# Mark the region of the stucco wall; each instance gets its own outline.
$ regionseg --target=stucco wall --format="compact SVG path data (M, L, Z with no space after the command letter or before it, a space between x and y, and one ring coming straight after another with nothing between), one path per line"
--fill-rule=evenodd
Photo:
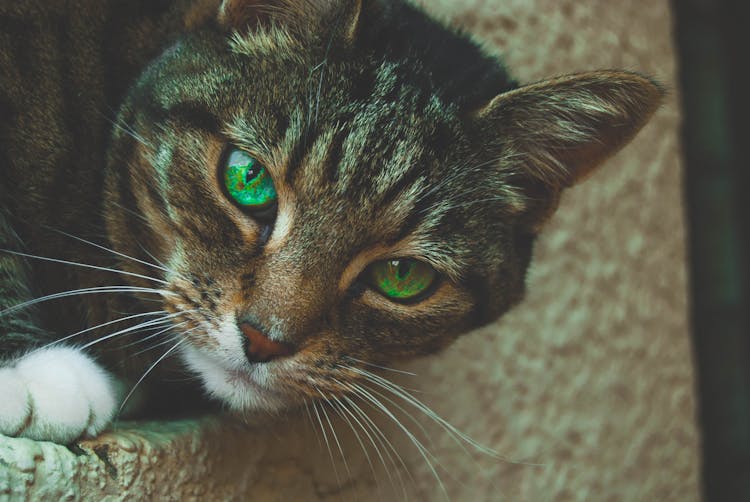
M636 0L427 0L429 10L453 19L503 54L510 68L523 82L578 70L619 67L654 74L672 89L666 104L636 140L582 186L569 191L538 245L527 300L497 325L466 337L443 354L408 366L418 377L399 375L396 381L423 390L418 396L451 423L510 460L467 454L446 433L417 412L429 439L403 414L396 412L440 462L438 471L452 500L698 500L699 458L687 316L685 254L678 136L679 113L668 2ZM81 444L75 451L55 445L0 437L0 498L92 499L317 500L441 499L441 489L420 453L390 420L371 412L407 466L383 453L386 469L370 446L374 475L357 440L343 420L331 417L347 461L346 467L334 442L335 470L319 429L305 414L251 429L209 421L166 424L121 424L118 431Z

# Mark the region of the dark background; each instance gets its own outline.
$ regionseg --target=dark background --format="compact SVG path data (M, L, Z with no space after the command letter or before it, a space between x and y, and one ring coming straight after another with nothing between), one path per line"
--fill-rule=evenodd
M748 294L750 283L750 266L747 259L750 248L750 172L747 159L750 146L750 22L748 2L720 0L672 0L676 21L675 32L678 46L682 98L685 120L682 129L686 172L685 194L690 237L689 241L693 338L697 368L700 405L699 416L703 438L703 492L706 501L750 501L750 305Z

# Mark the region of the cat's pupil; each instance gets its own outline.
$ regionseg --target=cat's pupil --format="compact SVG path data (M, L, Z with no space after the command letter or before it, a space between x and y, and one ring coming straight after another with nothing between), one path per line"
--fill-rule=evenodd
M396 275L399 280L404 280L408 276L411 271L413 265L410 261L401 260L394 262L396 269Z
M247 171L245 177L245 184L249 184L250 183L260 175L260 169L257 164L253 164L247 168Z

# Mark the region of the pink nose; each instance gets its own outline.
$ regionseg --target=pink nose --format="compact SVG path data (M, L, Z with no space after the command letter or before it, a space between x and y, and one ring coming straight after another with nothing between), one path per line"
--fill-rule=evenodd
M239 326L243 334L248 339L249 343L246 353L249 360L254 363L262 363L271 361L275 359L291 355L294 351L293 347L289 344L271 340L264 334L248 323L244 322Z

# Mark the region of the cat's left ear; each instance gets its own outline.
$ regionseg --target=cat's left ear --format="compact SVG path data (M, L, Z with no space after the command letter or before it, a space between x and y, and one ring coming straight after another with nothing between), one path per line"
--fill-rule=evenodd
M219 23L227 29L242 32L254 29L261 25L275 24L289 27L298 32L310 31L314 32L323 28L332 28L337 30L343 38L352 40L356 35L364 0L223 0L219 8L218 17Z
M648 120L661 103L664 93L663 89L651 79L634 73L618 71L597 71L566 76L529 85L498 95L472 116L483 144L501 152L501 159L505 159L501 168L514 172L510 178L527 200L525 220L530 230L537 231L556 208L561 191L579 182L604 161L629 142Z

